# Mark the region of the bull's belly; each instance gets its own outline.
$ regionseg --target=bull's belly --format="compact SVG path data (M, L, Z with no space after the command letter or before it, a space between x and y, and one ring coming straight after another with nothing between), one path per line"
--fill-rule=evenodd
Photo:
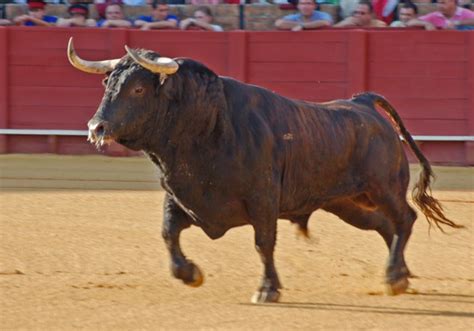
M280 212L279 214L281 218L285 218L296 215L309 215L329 202L341 199L357 196L364 192L363 188L355 186L349 185L345 187L342 185L333 189L327 190L304 191L294 192L291 194L282 194L280 201Z
M323 206L327 201L325 200L316 200L311 202L307 201L303 203L297 204L293 204L290 206L287 205L281 206L279 213L279 218L289 219L295 216L305 215L309 215L315 211Z
M193 221L194 225L199 226L211 239L216 239L224 235L231 228L244 225L249 223L249 216L243 203L236 199L207 199L205 200L197 199L190 201L173 197L183 211L187 213Z

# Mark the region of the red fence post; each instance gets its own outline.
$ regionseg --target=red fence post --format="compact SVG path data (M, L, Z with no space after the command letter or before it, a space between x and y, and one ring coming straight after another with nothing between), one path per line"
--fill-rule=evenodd
M236 31L232 32L228 32L228 57L227 55L228 63L228 73L227 75L243 82L247 82L247 63L248 59L247 52L247 32L243 31Z
M355 31L348 31L347 54L347 74L348 83L346 97L350 98L353 94L367 90L368 70L368 36L369 32L357 30Z
M8 28L0 27L0 128L8 128L8 65ZM7 137L6 135L0 135L0 153L7 153L8 150Z
M474 33L469 33L466 38L467 40L467 44L466 48L468 61L467 65L468 75L468 87L470 92L469 95L468 108L466 118L468 126L468 135L473 136L474 134ZM474 142L466 141L465 144L466 164L470 165L474 165Z

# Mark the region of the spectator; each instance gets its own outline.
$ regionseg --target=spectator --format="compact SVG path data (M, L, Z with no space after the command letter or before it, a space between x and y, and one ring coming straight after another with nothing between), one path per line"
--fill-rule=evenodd
M97 12L99 16L99 20L101 19L105 19L105 9L107 5L109 2L105 0L94 0L94 4ZM116 3L120 3L122 2L118 2Z
M118 27L127 28L132 26L132 24L129 20L125 19L122 6L123 5L115 3L111 3L106 6L105 13L105 19L100 20L97 24L97 26L102 27Z
M333 26L336 27L355 27L359 28L360 27L364 28L379 27L385 27L387 26L385 22L373 18L373 7L370 1L363 0L359 2L359 3L351 16L338 23Z
M419 19L426 22L430 23L439 29L474 29L474 12L468 9L457 6L457 0L438 0L437 5L438 12L436 11L420 17Z
M3 26L12 25L12 22L10 20L6 19L0 19L0 26Z
M393 21L390 25L390 27L408 27L408 22L415 19L417 16L418 12L418 8L416 4L409 2L405 2L401 7L399 10L399 20L395 21Z
M191 0L191 4L194 5L216 5L222 2L221 0Z
M123 5L130 6L146 6L147 4L147 0L122 0L123 4Z
M134 23L135 26L139 27L143 30L156 29L172 29L178 27L178 17L169 14L169 7L166 0L155 0L152 4L152 16L140 16Z
M316 4L315 0L300 0L297 6L299 13L287 15L280 19L276 19L275 26L277 29L286 30L299 31L305 29L315 29L332 25L332 17L327 13L316 10Z
M213 15L209 7L202 6L197 8L194 12L194 18L189 18L182 20L179 27L183 30L202 30L220 32L224 30L220 25L212 24L213 20Z
M391 23L389 27L410 27L421 26L428 30L433 30L437 29L430 23L417 19L418 9L417 5L411 2L405 2L400 9L399 14L399 20Z
M74 4L68 7L68 12L71 18L59 18L56 25L59 27L93 27L97 24L95 20L88 18L89 13L87 5L78 4Z
M359 0L340 0L339 7L340 5L340 13L339 11L340 16L344 19L351 16L355 10L359 2Z
M18 16L13 19L14 23L18 25L31 26L54 26L57 21L57 17L45 15L45 9L46 3L42 0L28 0L28 14Z

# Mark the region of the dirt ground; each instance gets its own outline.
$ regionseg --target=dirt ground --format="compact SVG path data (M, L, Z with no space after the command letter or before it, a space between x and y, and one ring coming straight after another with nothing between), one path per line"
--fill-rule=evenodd
M313 238L309 241L295 237L295 228L285 221L280 221L276 254L276 266L284 287L280 304L254 305L248 303L260 280L262 266L253 245L253 232L249 226L230 230L224 238L212 242L198 227L186 230L182 237L183 248L188 257L200 266L206 277L203 287L191 289L170 276L168 255L161 237L162 202L164 194L156 182L157 175L151 163L143 158L128 158L4 155L0 157L0 329L59 330L81 329L94 330L143 330L174 329L272 330L321 329L472 330L474 323L474 168L434 167L438 177L433 194L443 202L448 216L467 227L463 230L449 231L448 236L434 230L429 233L426 219L419 217L406 252L407 264L418 277L412 280L411 293L395 297L385 296L383 279L387 250L381 238L374 232L364 232L346 224L330 214L318 211L311 217L310 230ZM413 167L413 175L419 168Z

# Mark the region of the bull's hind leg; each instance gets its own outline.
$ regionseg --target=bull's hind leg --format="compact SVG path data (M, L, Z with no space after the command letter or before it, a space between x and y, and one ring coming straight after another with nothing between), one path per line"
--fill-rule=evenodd
M404 196L396 197L389 194L381 196L370 196L384 214L393 222L395 229L395 233L390 248L390 252L386 274L387 292L392 295L396 295L405 292L409 285L408 278L411 274L405 264L404 253L405 248L411 234L413 225L417 217L416 213L409 205ZM388 189L386 192L390 192Z
M186 258L182 252L179 241L180 233L183 229L190 227L191 221L188 215L173 201L171 197L167 194L165 198L164 207L164 217L162 234L171 257L171 269L174 276L175 277L182 280L186 284L193 287L199 287L203 282L203 275L197 266L191 261L186 259Z
M392 248L396 232L396 227L392 221L385 214L378 210L368 210L365 206L361 206L352 200L348 199L343 199L326 204L323 209L336 215L347 223L364 230L375 230L382 236L389 250L391 257L394 251ZM400 278L405 278L411 275L405 261L403 252L402 250L398 257L397 266L398 270L400 270L399 274L404 276ZM387 268L387 275L389 274L389 270Z
M382 236L389 250L391 246L394 234L394 227L392 222L386 218L384 214L376 210L368 210L360 206L350 199L341 199L324 205L322 209L334 214L347 223L363 230L375 230Z

